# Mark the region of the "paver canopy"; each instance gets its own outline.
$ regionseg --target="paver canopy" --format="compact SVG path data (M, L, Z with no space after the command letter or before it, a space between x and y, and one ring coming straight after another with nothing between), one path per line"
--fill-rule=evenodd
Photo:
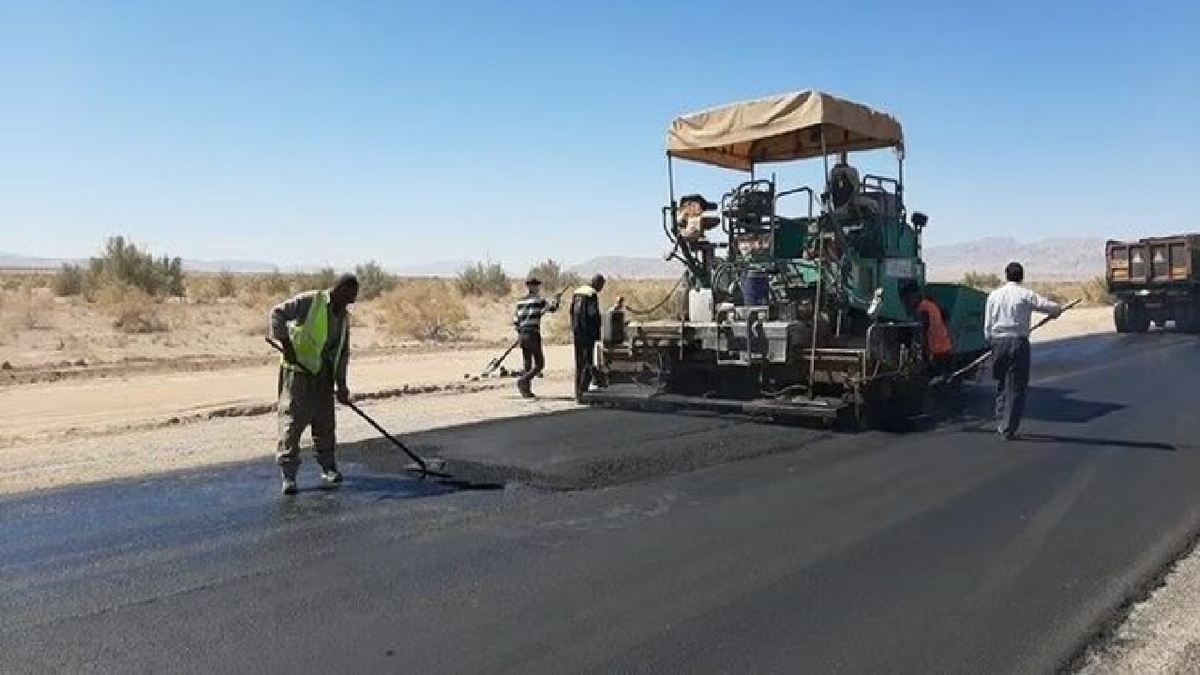
M750 170L755 164L786 161L822 156L822 129L825 137L824 151L832 154L842 151L860 151L903 146L902 126L894 117L866 106L817 91L805 90L732 104L682 116L672 121L667 136L667 151L670 156L736 170Z

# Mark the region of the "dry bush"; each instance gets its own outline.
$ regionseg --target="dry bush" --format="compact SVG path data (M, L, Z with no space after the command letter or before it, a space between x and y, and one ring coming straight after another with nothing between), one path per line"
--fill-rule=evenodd
M109 286L138 288L150 296L166 296L181 297L185 294L182 258L163 255L157 258L121 236L108 237L102 256L92 258L86 275L85 294L94 294Z
M513 283L499 263L486 262L478 262L459 273L457 279L457 287L460 294L467 297L476 296L491 298L495 299L507 297L513 292Z
M359 291L358 300L363 301L373 300L396 288L397 284L396 277L388 273L374 260L356 267L355 274L359 282Z
M1081 305L1100 306L1112 304L1113 300L1107 291L1106 284L1104 277L1100 276L1084 281L1034 282L1029 284L1030 288L1056 302L1064 303L1077 299L1082 299Z
M994 273L969 272L964 275L961 284L980 290L991 291L1003 285L1002 279Z
M113 320L113 327L124 334L141 334L165 332L170 330L170 325L163 315L162 304L141 288L125 284L113 283L101 287L96 293L96 301Z
M14 307L20 327L26 330L39 330L51 328L49 318L53 309L51 299L41 292L40 288L36 289L31 286L26 286L18 292L18 297Z
M584 279L578 274L565 271L560 264L552 259L549 259L533 266L529 272L529 276L535 277L541 281L544 289L549 295L564 289L570 291L584 283ZM520 280L522 287L524 280Z
M86 274L81 266L72 264L64 264L54 278L52 285L55 295L59 297L71 297L83 295L86 284Z
M239 297L244 294L279 296L280 298L293 292L293 288L299 286L298 280L294 277L288 276L276 271L268 274L261 274L245 275L238 293Z
M432 279L427 281L405 283L381 297L379 301L379 311L384 325L389 333L395 336L427 341L446 342L466 339L471 331L468 308L451 284L439 279Z

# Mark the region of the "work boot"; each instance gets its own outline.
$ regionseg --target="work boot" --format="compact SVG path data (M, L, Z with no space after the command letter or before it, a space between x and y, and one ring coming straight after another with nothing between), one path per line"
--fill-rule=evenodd
M523 398L530 398L534 397L531 388L530 382L524 379L519 379L517 382L517 387Z
M343 476L336 468L323 471L321 475L323 481L328 485L335 485L343 482Z
M297 483L294 478L283 478L282 493L285 495L295 495L298 491Z

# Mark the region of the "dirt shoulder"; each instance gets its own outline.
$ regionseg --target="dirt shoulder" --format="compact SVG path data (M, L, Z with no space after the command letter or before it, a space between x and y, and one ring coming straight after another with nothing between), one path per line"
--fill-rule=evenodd
M5 460L0 473L0 494L85 482L148 475L163 471L260 458L268 462L274 449L276 366L272 364L218 371L131 375L118 378L11 386L0 389L0 450ZM463 375L477 375L499 351L487 349L364 357L352 360L349 386L396 433L575 408L570 394L573 357L569 346L551 346L546 349L547 371L534 387L543 398L531 402L517 395L513 378L469 379ZM1039 330L1034 337L1038 341L1111 331L1111 313L1104 308L1075 310ZM375 432L346 410L338 410L339 438L350 441L371 436ZM509 368L519 367L519 355L513 352L504 363Z

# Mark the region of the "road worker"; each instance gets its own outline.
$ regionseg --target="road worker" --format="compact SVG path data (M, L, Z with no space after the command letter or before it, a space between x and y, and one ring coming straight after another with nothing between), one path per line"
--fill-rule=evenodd
M598 294L603 290L606 281L602 274L594 275L589 284L583 285L574 291L570 311L575 357L575 401L582 403L582 394L587 391L595 375L594 353L596 344L601 338L601 313Z
M712 244L706 240L706 233L720 225L720 218L716 216L706 216L705 213L716 210L718 205L709 201L701 195L694 194L681 197L676 215L676 230L678 234L677 245L686 245L690 251L705 253L711 250ZM674 248L665 255L664 259L669 260L678 249Z
M514 325L518 334L518 342L522 351L524 362L524 370L517 382L517 388L523 397L530 398L534 396L531 390L531 381L543 371L545 362L540 330L543 313L557 311L560 299L556 297L548 301L541 294L541 280L531 276L526 281L527 295L518 301L514 317Z
M1015 437L1023 414L1030 371L1031 352L1029 340L1032 311L1038 311L1056 319L1062 312L1062 307L1023 286L1024 272L1022 265L1011 261L1005 268L1006 283L990 293L986 304L984 334L992 349L993 377L997 383L995 410L997 422L997 432L1005 441Z
M822 195L823 200L827 199L830 205L839 216L852 215L873 214L877 212L878 206L874 201L861 193L861 180L858 170L848 162L848 153L843 151L839 153L837 162L831 167L828 179L829 183L829 189L827 194Z
M356 301L359 285L357 278L352 275L344 275L329 289L305 292L275 306L270 313L270 333L283 349L278 384L278 410L279 434L276 460L283 474L283 493L289 495L297 493L296 477L300 465L299 442L304 430L311 425L313 443L323 482L328 486L340 484L344 478L337 468L335 453L335 400L348 405L351 400L346 381L349 352L349 314L346 307Z
M911 281L905 284L901 294L903 300L910 313L914 315L922 326L922 338L924 355L932 373L936 374L945 370L952 355L953 344L951 335L940 307L929 297L923 297L916 283Z

